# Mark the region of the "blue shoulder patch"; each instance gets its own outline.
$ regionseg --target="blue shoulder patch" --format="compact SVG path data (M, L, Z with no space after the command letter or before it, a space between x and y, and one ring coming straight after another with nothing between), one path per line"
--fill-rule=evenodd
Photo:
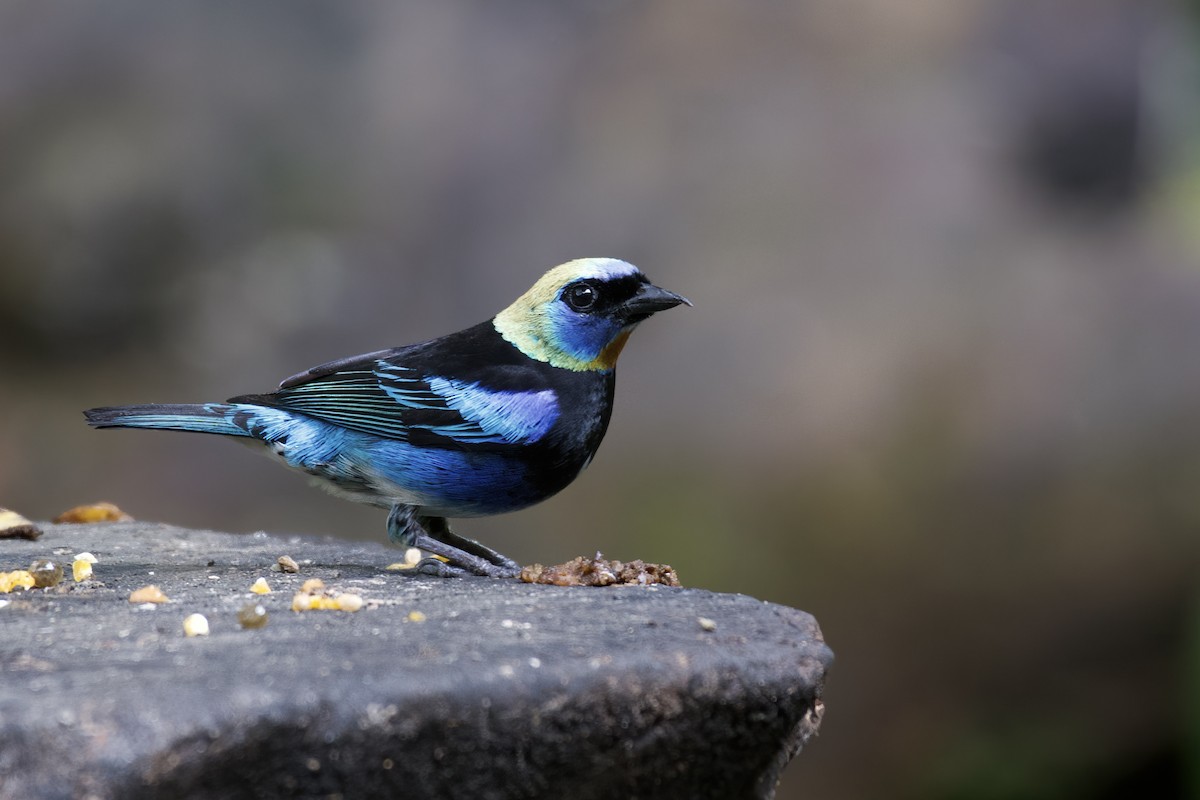
M519 392L490 390L473 383L467 383L439 377L425 379L431 391L444 399L447 405L462 416L466 424L432 429L436 432L463 441L483 441L513 444L530 444L538 441L548 432L558 418L560 413L557 397L553 390Z
M279 406L334 424L386 438L410 441L413 430L422 430L464 445L517 445L535 443L549 431L560 414L557 396L551 389L536 391L503 391L484 388L481 384L438 377L427 377L410 368L379 359L372 370L359 369L336 372L281 389L271 396Z

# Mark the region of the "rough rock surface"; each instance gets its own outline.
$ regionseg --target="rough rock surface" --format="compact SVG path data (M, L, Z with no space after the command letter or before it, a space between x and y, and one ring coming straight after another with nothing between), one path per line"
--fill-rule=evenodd
M439 579L385 570L401 553L385 546L254 534L241 536L137 522L46 526L40 541L0 540L0 571L24 568L37 557L62 559L67 576L60 586L0 596L0 798L468 797L697 798L771 797L779 771L821 723L820 689L832 656L810 614L744 596L660 587L563 588L484 579ZM356 612L289 610L294 591L312 577L366 599ZM99 557L92 582L72 583L69 562L81 550ZM270 616L265 628L241 629L236 612L250 602L262 602ZM172 602L139 607L127 601L132 590L153 582ZM181 622L192 612L208 617L211 635L186 639ZM286 553L301 563L299 575L273 573L269 566ZM247 591L257 577L266 577L274 592L259 597Z

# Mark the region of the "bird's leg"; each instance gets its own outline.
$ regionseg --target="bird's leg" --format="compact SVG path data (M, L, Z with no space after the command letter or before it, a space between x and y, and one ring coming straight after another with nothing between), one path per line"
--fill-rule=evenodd
M419 516L417 515L415 506L397 503L391 506L387 520L387 528L389 540L398 545L406 548L415 546L417 540L423 532Z
M387 520L388 537L391 541L403 547L416 547L449 560L427 557L417 563L415 571L439 577L457 577L469 574L488 574L489 564L484 560L463 552L442 546L440 542L430 536L425 527L426 519L418 514L416 505L396 504L391 507Z
M492 577L514 577L521 569L516 563L473 541L450 533L444 518L419 516L416 506L402 504L392 505L387 521L389 539L402 546L415 547L448 560L428 558L419 562L417 569L423 573L449 577L471 574ZM443 536L450 536L450 541L443 540ZM496 560L484 555L484 553L494 556ZM465 549L460 543L469 545Z

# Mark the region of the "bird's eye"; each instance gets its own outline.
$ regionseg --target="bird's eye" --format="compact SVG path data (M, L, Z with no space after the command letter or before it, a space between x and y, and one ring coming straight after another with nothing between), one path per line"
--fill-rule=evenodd
M582 312L592 309L598 300L599 293L596 287L588 282L580 282L568 287L564 294L565 301L573 310Z

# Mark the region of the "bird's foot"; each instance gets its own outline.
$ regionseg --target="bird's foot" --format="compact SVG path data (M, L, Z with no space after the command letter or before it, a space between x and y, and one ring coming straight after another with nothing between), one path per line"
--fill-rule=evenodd
M455 534L449 527L444 518L429 518L427 527L429 536L444 546L479 559L505 573L503 577L513 577L521 572L521 564L475 540Z
M418 563L415 569L420 573L442 577L459 577L467 575L476 575L497 578L510 578L518 576L522 568L517 563L497 553L495 554L501 561L496 563L434 538L427 534L423 534L418 537L414 546L431 555Z
M442 577L455 577L470 575L500 578L510 578L518 576L522 567L511 559L473 540L453 533L444 518L420 516L415 506L397 505L392 507L387 520L389 538L396 543L408 547L414 547L439 558L426 558L417 564L415 572Z

